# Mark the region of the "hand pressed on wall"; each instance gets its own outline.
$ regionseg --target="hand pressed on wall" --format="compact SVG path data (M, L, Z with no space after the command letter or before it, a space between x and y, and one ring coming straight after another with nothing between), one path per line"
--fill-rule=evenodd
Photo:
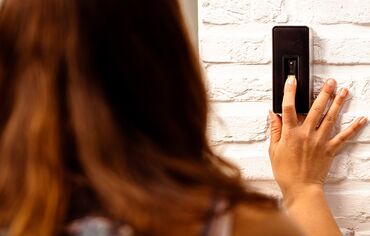
M363 125L367 122L367 118L361 117L357 119L346 129L332 138L330 136L342 106L348 94L348 89L344 88L337 94L328 112L320 124L323 113L336 88L336 80L330 79L327 81L303 123L298 122L295 106L296 80L292 79L287 81L285 88L285 95L283 101L283 111L282 118L279 116L270 112L271 129L271 140L269 152L273 170L274 176L282 191L285 198L288 202L294 198L296 193L302 192L307 187L315 187L322 188L327 175L336 152L343 143L357 133Z

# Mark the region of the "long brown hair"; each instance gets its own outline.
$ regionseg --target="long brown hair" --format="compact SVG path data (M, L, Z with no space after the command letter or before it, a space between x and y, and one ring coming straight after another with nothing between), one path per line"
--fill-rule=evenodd
M124 221L132 225L139 234L155 234L183 223L203 222L206 218L213 198L227 199L231 203L242 199L254 202L270 202L257 194L246 192L238 169L215 155L211 150L206 135L208 104L200 67L188 39L177 1L171 0L26 0L3 0L0 16L0 226L7 228L12 236L28 235L49 236L61 233L64 225L76 218L94 214Z

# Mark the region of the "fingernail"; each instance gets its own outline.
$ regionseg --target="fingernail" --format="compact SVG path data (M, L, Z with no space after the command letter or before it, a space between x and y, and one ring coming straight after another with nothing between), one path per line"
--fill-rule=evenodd
M287 84L290 86L294 85L296 81L296 78L293 76L289 76L287 79Z
M360 124L362 125L366 124L368 120L367 117L363 117L362 119L361 117Z
M330 79L327 81L327 85L332 86L330 87L335 87L336 83L336 81L332 79Z
M269 110L269 116L270 122L273 118L273 114L271 110Z
M348 95L348 89L346 88L342 88L344 89L341 89L340 93L340 97L344 98L345 97Z

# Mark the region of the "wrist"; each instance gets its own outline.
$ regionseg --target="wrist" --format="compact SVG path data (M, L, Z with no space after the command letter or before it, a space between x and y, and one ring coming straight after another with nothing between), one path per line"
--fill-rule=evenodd
M288 209L294 205L295 203L304 201L309 200L307 201L312 201L313 199L324 198L324 193L323 186L318 184L311 184L309 185L302 185L291 187L289 190L283 191L283 200L285 205Z

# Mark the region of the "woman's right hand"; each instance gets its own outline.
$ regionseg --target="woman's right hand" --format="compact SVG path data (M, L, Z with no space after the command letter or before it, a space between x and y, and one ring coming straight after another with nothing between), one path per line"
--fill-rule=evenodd
M283 103L283 108L282 119L276 114L270 113L271 127L271 142L269 152L275 178L287 200L295 197L295 193L299 193L308 187L315 187L322 188L335 154L345 141L357 133L367 120L364 116L357 119L346 129L332 138L330 136L342 106L348 94L348 89L342 89L336 96L328 112L320 124L320 122L326 107L336 88L336 80L330 79L326 82L322 90L302 124L298 120L295 108L296 80L292 79L286 81Z
M322 116L329 101L334 93L336 86L336 82L331 79L326 82L322 90L302 124L300 121L299 123L295 108L296 80L287 80L284 94L282 119L276 114L270 113L271 127L271 140L269 152L274 176L282 191L287 209L289 214L301 227L305 234L311 236L324 235L328 235L332 236L341 235L340 231L332 215L324 196L323 185L336 152L344 143L347 140L358 132L367 122L367 118L361 117L355 120L349 127L332 138L332 130L338 117L341 108L348 94L348 89L342 89L335 98L327 113L322 120Z

